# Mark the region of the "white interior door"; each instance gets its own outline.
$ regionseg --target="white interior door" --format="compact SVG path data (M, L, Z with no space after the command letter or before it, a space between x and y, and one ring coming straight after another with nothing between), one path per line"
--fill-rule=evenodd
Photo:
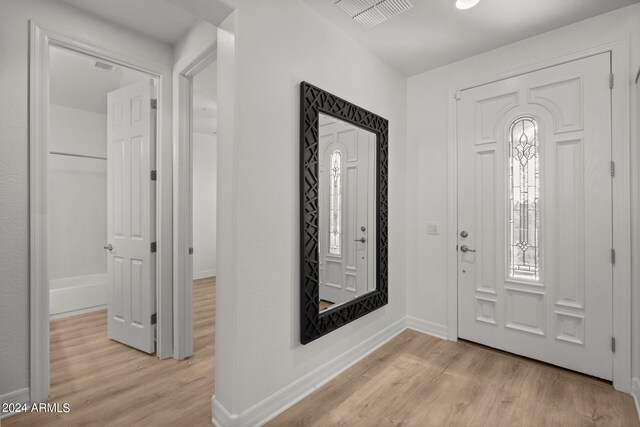
M108 148L107 152L108 212L108 279L109 287L108 310L108 333L110 338L149 353L155 352L155 323L152 318L156 311L155 296L156 255L151 247L155 240L155 181L150 180L155 161L155 111L150 107L153 90L153 81L143 81L112 92L108 94Z
M322 181L320 185L320 229L329 231L320 238L320 299L338 304L345 302L362 295L373 289L368 289L368 277L374 264L371 253L375 236L373 218L375 218L375 201L369 200L375 193L374 188L375 180L369 179L375 160L373 134L337 120L332 122L329 117L329 122L321 124L319 146L320 150L319 169ZM330 215L338 215L332 223Z
M458 102L458 315L460 337L606 379L612 379L612 216L610 55L606 53L463 91Z

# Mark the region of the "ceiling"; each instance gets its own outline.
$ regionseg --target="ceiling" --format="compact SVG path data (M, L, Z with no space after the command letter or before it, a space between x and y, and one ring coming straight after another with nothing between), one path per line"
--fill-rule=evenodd
M217 63L213 62L197 74L193 79L193 131L199 133L213 135L217 135Z
M340 29L350 35L374 53L407 76L413 75L475 55L610 11L639 2L640 0L481 0L477 6L468 10L455 9L454 0L413 0L415 7L369 30L364 30L335 5L335 0L302 0Z
M186 33L196 20L195 16L172 3L162 0L60 0L66 3L91 14L99 16L108 21L114 22L128 28L169 44L175 44Z
M174 45L184 36L193 24L199 19L218 25L234 10L236 0L60 0L74 7L166 43Z
M143 73L124 67L119 66L112 71L103 70L93 65L94 59L88 56L71 51L63 48L51 47L50 54L50 102L54 104L103 114L107 114L107 93L117 89L150 77Z

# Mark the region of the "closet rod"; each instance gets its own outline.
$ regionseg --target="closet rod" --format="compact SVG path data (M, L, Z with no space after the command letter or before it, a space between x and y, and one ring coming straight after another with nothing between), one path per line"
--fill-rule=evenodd
M86 158L102 160L107 160L107 158L105 157L96 156L86 155L77 154L60 152L50 151L49 154L66 156L82 158Z

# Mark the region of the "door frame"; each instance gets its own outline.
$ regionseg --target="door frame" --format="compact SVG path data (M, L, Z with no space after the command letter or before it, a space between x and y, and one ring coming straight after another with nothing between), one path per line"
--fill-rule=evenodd
M447 237L447 321L448 325L447 338L453 341L458 341L458 285L457 222L458 214L457 197L458 162L457 149L457 100L461 95L462 91L602 53L610 53L612 71L615 78L615 83L611 92L612 144L612 159L615 163L615 176L612 181L613 189L613 246L616 252L615 264L613 268L613 316L613 335L616 341L616 350L613 354L613 384L616 389L627 393L631 391L631 225L631 193L630 112L629 37L627 36L571 51L539 61L522 65L500 74L489 76L448 88L448 215L449 233Z
M193 128L192 122L193 110L193 77L217 59L217 40L213 40L185 65L177 65L174 71L175 96L174 100L175 118L174 128L173 189L173 230L174 234L173 261L175 267L173 273L174 286L173 291L174 316L173 321L174 338L173 345L174 358L181 360L193 355L193 256L189 253L193 240L193 219L192 215L193 201Z
M49 342L49 286L47 258L47 245L48 233L47 216L49 99L50 73L49 53L51 46L61 47L143 72L158 80L158 112L156 124L156 165L159 177L157 184L156 213L157 261L156 273L157 345L156 355L161 359L171 357L172 351L172 314L171 213L171 154L169 141L171 121L166 119L171 111L170 103L164 101L171 99L171 70L164 65L132 55L113 46L105 45L29 21L30 33L29 54L29 200L30 228L29 232L30 334L30 398L32 403L47 401L50 387Z

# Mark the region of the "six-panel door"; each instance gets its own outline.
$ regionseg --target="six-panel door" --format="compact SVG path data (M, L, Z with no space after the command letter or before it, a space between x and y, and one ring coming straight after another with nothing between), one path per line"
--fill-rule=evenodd
M150 249L155 239L155 183L150 176L154 160L153 150L154 122L151 100L153 89L153 81L143 81L112 92L108 94L108 148L107 152L108 212L108 237L111 248L108 255L109 296L108 301L108 333L110 338L149 353L155 352L155 326L152 321L152 316L155 312L155 254Z

